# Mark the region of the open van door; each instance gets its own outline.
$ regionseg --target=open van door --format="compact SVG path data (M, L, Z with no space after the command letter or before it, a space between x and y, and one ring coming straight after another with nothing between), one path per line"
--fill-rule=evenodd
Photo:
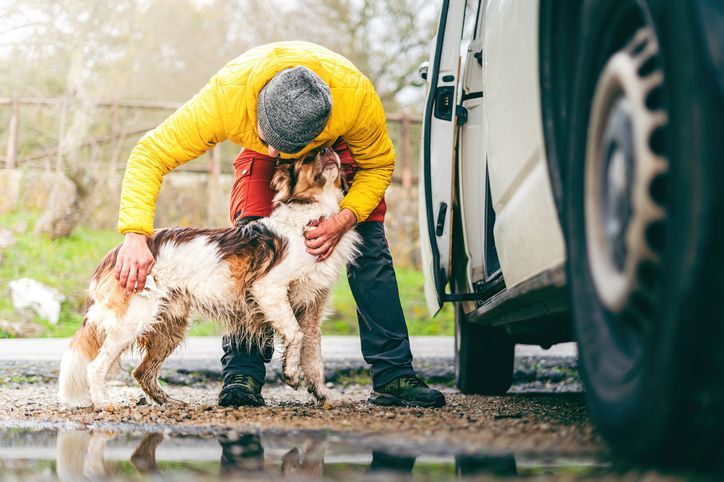
M422 263L425 279L425 294L429 312L433 315L437 313L446 299L445 290L450 273L451 251L452 200L457 129L457 113L461 41L467 0L443 0L437 34L434 39L426 78L428 86L423 123L420 178L419 205L420 244Z

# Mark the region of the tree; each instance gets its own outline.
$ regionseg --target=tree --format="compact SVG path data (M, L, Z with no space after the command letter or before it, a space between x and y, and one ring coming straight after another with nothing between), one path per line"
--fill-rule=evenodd
M420 63L427 58L430 43L434 32L436 14L432 0L318 0L302 2L286 2L278 0L255 0L247 3L244 13L256 21L244 21L244 30L250 29L257 44L288 39L308 40L325 46L346 56L373 81L387 110L397 110L406 96L414 101L422 95L422 89L419 84L417 74ZM416 95L400 96L405 89L415 91Z

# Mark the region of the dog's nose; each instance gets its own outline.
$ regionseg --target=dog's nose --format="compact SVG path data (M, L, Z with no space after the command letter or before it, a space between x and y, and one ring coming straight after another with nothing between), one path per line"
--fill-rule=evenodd
M330 150L330 148L322 148L319 154L323 156L328 154Z

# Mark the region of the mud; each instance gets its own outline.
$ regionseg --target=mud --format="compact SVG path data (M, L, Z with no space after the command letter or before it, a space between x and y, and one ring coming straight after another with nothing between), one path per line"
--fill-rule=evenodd
M186 402L185 406L161 407L149 404L126 375L112 383L109 390L115 405L106 409L64 407L56 401L56 368L40 362L10 362L0 365L0 480L137 480L149 477L155 480L218 480L230 477L254 480L323 480L342 481L451 480L457 478L488 480L519 477L546 480L682 480L690 477L664 474L618 465L591 426L573 360L536 359L516 361L516 375L512 393L499 397L468 396L453 389L449 360L425 363L421 371L447 396L448 406L438 409L388 408L368 404L369 388L366 372L355 365L333 365L328 375L339 405L329 411L318 407L307 393L275 383L276 369L270 370L270 380L263 389L266 407L222 408L215 404L221 386L216 366L189 369L170 364L163 373L163 387L175 398Z
M518 480L637 480L654 481L685 480L689 478L617 465L593 431L581 393L522 394L499 397L465 396L445 388L449 406L439 409L378 408L365 402L369 389L356 385L333 388L345 402L339 407L325 411L313 404L307 395L281 386L265 386L266 407L231 409L214 405L219 383L211 383L202 387L166 387L172 395L190 403L184 407L162 407L138 404L140 391L124 385L110 388L118 403L112 410L71 409L58 405L54 399L55 384L18 385L2 390L0 417L0 480L226 480L230 477L247 480L356 481Z
M0 398L0 420L8 420L65 423L71 422L85 426L102 428L128 424L139 425L146 429L169 429L181 433L218 433L225 430L299 429L352 431L359 434L393 436L409 443L413 441L443 445L450 443L484 446L491 452L500 453L511 450L542 453L553 450L559 453L600 453L602 445L593 432L581 394L533 394L498 397L464 396L451 389L444 389L449 404L441 409L413 409L376 407L367 403L369 388L356 385L333 388L339 400L339 406L330 410L324 410L313 403L308 394L281 386L265 386L264 391L267 407L224 408L214 404L221 384L213 383L190 387L166 386L172 396L188 403L185 407L161 407L153 405L137 405L141 395L140 389L124 385L110 387L111 397L119 402L105 410L65 407L57 403L54 383L28 385L20 384L3 389Z

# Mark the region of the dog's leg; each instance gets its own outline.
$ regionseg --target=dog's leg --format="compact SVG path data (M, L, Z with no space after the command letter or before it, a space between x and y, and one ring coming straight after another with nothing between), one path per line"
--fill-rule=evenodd
M324 370L321 352L321 332L320 327L328 297L328 293L324 293L311 305L301 310L298 316L299 324L304 335L302 343L301 356L301 368L308 390L324 407L332 406L332 392L325 386L324 377Z
M176 343L172 343L168 340L158 336L151 336L145 335L144 348L144 354L141 362L132 372L133 377L137 382L146 394L151 399L160 405L177 403L182 405L181 401L173 399L162 389L158 383L158 377L160 369L163 363L179 344L181 340Z
M285 346L283 361L283 373L286 383L293 388L298 388L300 381L299 364L303 335L288 299L288 285L281 286L276 282L266 278L253 285L254 296L265 317L282 338Z
M96 324L105 332L105 337L98 355L87 367L87 371L91 400L95 406L108 405L106 390L106 380L110 371L114 367L116 362L123 353L135 343L139 327L153 319L158 307L158 301L136 296L132 296L124 313L121 317L109 315L104 319L96 320Z
M88 446L84 463L83 475L91 480L101 479L109 476L108 469L105 458L105 449L108 441L113 440L116 435L112 432L98 432L94 431L91 436L90 441Z
M156 432L145 435L138 447L134 451L130 459L130 464L141 474L149 474L158 473L159 469L156 460L156 450L163 441L165 436L161 433Z
M166 304L159 310L155 320L146 332L140 338L138 344L145 351L141 363L133 370L132 375L146 394L154 401L159 404L175 403L182 404L183 402L173 399L158 385L158 375L162 364L166 359L184 339L188 323L188 306L182 303Z
M122 330L117 329L112 332L108 333L97 357L88 365L87 372L89 384L91 400L94 406L98 407L107 406L109 402L106 390L106 383L109 372L123 352L132 346L134 339L134 332L126 333Z

